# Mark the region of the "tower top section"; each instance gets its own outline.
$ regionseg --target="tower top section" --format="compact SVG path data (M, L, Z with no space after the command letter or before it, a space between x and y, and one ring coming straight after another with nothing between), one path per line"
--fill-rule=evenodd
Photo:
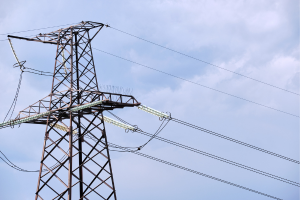
M55 44L55 45L64 43L64 42L68 43L67 41L71 38L73 34L77 33L86 32L92 29L99 28L91 39L92 40L103 27L104 26L109 26L98 22L84 21L81 22L81 23L57 30L49 33L45 33L43 34L41 33L34 37L30 38L16 36L8 35L8 37L30 41L43 42L41 43Z

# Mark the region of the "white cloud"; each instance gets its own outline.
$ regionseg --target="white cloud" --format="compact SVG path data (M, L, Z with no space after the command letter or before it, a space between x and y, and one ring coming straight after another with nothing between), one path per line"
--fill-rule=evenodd
M87 19L111 24L112 26L231 70L295 92L299 92L299 39L295 32L295 27L299 29L298 12L292 10L298 4L293 1L257 2L233 1L163 1L97 2L83 3L79 1L65 2L55 1L50 4L33 0L29 2L6 2L0 20L3 33L75 22ZM134 93L143 104L162 111L170 111L174 117L199 125L212 130L296 159L299 155L298 146L299 119L242 101L230 97L195 85L168 77L133 64L115 61L112 65L108 57L94 52L99 82L108 82L113 85L133 87ZM211 67L134 39L109 29L103 29L92 45L116 54L207 86L214 88L292 113L299 114L298 97L246 79L217 68ZM149 192L145 186L149 186L161 196L174 199L190 194L189 199L219 199L225 196L231 199L260 199L260 195L252 195L248 192L237 189L167 167L126 154L114 154L113 169L116 169L117 188L125 198L137 199L141 197L130 186L139 188L140 195ZM298 175L298 167L275 158L239 146L175 124L171 122L162 134L163 136L217 155L292 179ZM292 194L299 195L297 188L284 186L278 182L242 171L230 166L153 141L146 147L145 152L197 170L271 194L286 199ZM27 125L17 129L1 129L1 150L10 153L10 158L20 164L18 154L22 153L32 161L28 167L33 168L38 167L43 139L43 130L33 125ZM19 71L10 67L14 62L8 43L4 42L0 47L1 56L0 65L0 88L3 95L0 106L0 117L4 117L14 95ZM41 68L51 72L54 64L54 50L42 45L34 45L29 42L14 41L18 55L34 68ZM18 111L35 102L49 93L51 80L25 75L17 107ZM22 191L22 197L30 194L34 195L37 177L29 178L21 174L16 175L11 169L0 163L0 167L6 180L14 180L5 185L0 179L0 185L4 185L0 193L4 199L11 193L12 187L21 188L25 183L33 186ZM149 132L155 131L159 122L156 118L133 108L116 111L122 117ZM141 144L146 138L122 134L116 129L108 128L109 139L125 144ZM212 194L211 187L215 187L219 194ZM197 191L200 185L203 191ZM131 190L130 194L125 189Z

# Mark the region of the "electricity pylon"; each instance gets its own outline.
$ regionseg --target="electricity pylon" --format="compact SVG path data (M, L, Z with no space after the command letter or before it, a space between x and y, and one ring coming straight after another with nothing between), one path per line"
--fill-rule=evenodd
M70 27L44 34L40 34L32 38L28 38L13 36L8 37L57 45L51 93L46 97L25 109L20 112L15 120L21 120L23 116L27 119L26 123L41 124L45 124L46 128L38 181L35 199L117 199L113 176L112 169L102 111L118 108L138 106L140 104L133 96L99 91L91 44L91 42L94 38L105 25L101 23L87 21ZM39 116L39 118L29 118L32 116Z

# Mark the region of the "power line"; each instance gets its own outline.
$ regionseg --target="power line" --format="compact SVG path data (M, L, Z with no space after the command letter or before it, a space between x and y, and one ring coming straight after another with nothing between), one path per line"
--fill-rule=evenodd
M128 152L136 154L147 158L150 159L166 164L183 170L188 171L192 173L200 175L211 179L225 183L239 188L265 196L275 199L279 199L277 200L281 199L258 191L252 189L236 184L220 179L203 173L178 165L173 163L150 156L139 152L138 151L134 151L125 147L120 146L112 143L108 142L110 148L111 147L121 149L123 149L124 150L120 152ZM87 137L90 139L91 139L96 142L92 137ZM100 143L97 145L101 146ZM108 149L111 151L114 151L110 149ZM158 136L154 137L157 138Z
M15 96L9 110L8 111L3 121L4 122L8 116L11 110L12 110L11 114L9 119L11 119L12 116L15 109L16 104L17 102L20 89L22 81L22 79L23 71L21 71L19 79L19 81L15 95Z
M276 153L260 148L255 146L229 137L203 128L189 123L183 121L178 119L172 118L172 121L176 122L183 125L187 126L191 128L205 132L210 134L232 142L234 142L241 145L257 150L273 156L298 164L300 164L300 162L297 160L292 159Z
M173 77L199 86L204 87L208 89L213 90L220 93L225 94L229 96L237 98L257 105L270 109L283 113L290 115L294 117L298 117L299 119L299 116L294 114L271 107L254 101L250 100L234 95L224 92L220 90L209 87L190 80L186 79L183 78L166 72L150 67L136 62L122 57L116 55L96 48L92 48L94 49L101 52L115 57L138 65L155 71L168 75Z
M287 90L271 84L261 81L239 73L222 67L216 65L200 59L194 57L181 52L175 50L161 45L148 40L142 38L126 32L110 26L106 26L111 28L113 28L112 29L128 35L136 38L149 43L157 46L163 48L181 55L201 62L217 68L227 71L251 80L259 82L259 83L267 85L274 88L282 90L289 93L294 94L299 96L300 94Z
M166 119L164 119L166 118L162 119L162 123L161 124L155 133L155 134L152 135L152 133L150 139L142 145L138 147L138 150L141 150L143 148L152 140L165 128L168 123L169 123L170 119ZM124 123L128 124L134 127L136 126L130 124L116 115L109 111L106 112L108 112L116 118ZM143 131L138 128L136 128L136 131ZM167 120L166 124L165 122Z
M23 169L19 167L10 161L1 150L0 152L5 158L5 159L0 156L0 159L4 161L7 165L19 171L26 172L39 172L39 170L36 170L32 171Z
M200 86L228 95L254 104L267 108L280 112L296 117L300 117L299 116L294 114L271 107L263 104L234 95L206 86L178 76L150 67L136 62L110 53L104 51L96 48L92 48L96 50L107 54L133 63L164 74L171 76L175 78L180 79L184 81L192 83L196 85ZM293 92L277 87L261 81L251 78L246 76L229 70L224 68L221 69L223 69L231 72L248 78L277 88L280 89L284 90L288 92L293 93ZM176 50L169 49L175 52L192 58L198 60L202 62L206 62L179 52L175 51ZM29 31L38 30L49 28L54 28L52 27L45 27L47 28L35 29L24 31L19 31L21 32L25 32ZM134 37L136 37L142 40L144 40L151 43L153 42L151 42L125 32L124 33L128 34ZM207 62L207 64L209 64L213 66L218 67L218 66L212 64ZM124 32L123 31L110 27L112 28L119 31ZM169 48L165 47L161 46L161 47L168 49ZM153 44L160 46L158 44L154 43ZM0 40L1 41L3 41L8 40L6 39L4 40ZM12 32L15 33L20 33L18 32ZM295 93L293 94L300 95L296 93ZM64 26L65 25L60 25L60 26ZM54 26L54 27L58 27L58 26ZM8 33L6 34L10 34L12 33ZM71 24L66 24L69 25Z
M186 57L196 60L215 67L235 74L258 82L269 86L278 89L294 94L299 96L300 94L284 89L279 87L250 77L239 73L222 67L216 65L200 59L194 57L181 52L175 50L161 45L148 40L142 38L126 32L121 30L107 25L106 27L108 27L112 28L112 29L128 35L144 41L160 47L171 51ZM77 24L75 23L70 23L72 24L67 24L55 26L41 28L28 30L23 31L13 32L2 34L0 34L1 35L5 35L17 33L34 31L39 30L63 26ZM8 39L3 39L5 40L0 40L1 41L5 41ZM28 37L30 36L25 36Z
M51 72L47 72L39 70L34 69L32 68L24 67L24 69L27 69L35 71L41 73L50 74L54 74Z
M233 186L261 195L278 200L282 200L282 199L269 195L268 194L257 191L243 186L218 178L202 173L185 167L169 162L152 156L144 154L140 152L136 151L128 151L130 152L143 157L171 166L175 167L179 169L183 170L199 175L227 184ZM121 146L111 143L107 143L111 146L114 146L122 149L127 150L126 148L122 148Z
M24 169L19 167L10 161L5 154L1 151L0 152L4 157L3 159L0 154L0 159L3 161L9 166L16 170L23 172L38 172L41 170L32 170L34 171ZM58 167L64 159L68 158L67 157L65 154L61 159L51 166L50 165L49 169L52 170ZM78 138L78 134L74 136L75 141ZM48 169L44 169L43 171L48 171ZM69 151L68 149L67 154Z
M25 72L34 74L44 76L52 76L54 75L47 74L39 73L28 71L23 71Z
M175 50L161 45L148 40L142 38L126 32L110 26L106 26L111 28L113 28L112 29L128 35L144 41L160 47L171 51L186 57L199 61L214 67L219 68L221 69L235 74L258 82L269 86L274 88L282 90L289 93L294 94L299 96L300 94L287 90L271 84L259 80L239 73L222 67L216 65L200 59L194 57L181 52ZM41 28L28 30L23 31L13 32L1 34L0 35L5 35L17 33L27 32L45 29L58 27L76 24L77 23L70 23L72 24L67 24L55 26ZM3 39L5 40L0 40L1 41L5 41L8 39ZM25 36L28 37L30 36Z
M53 76L53 73L51 72L47 72L39 70L34 69L32 68L24 67L23 66L24 70L23 72L32 73L33 74L45 76ZM28 69L32 71L25 71L25 69Z
M41 75L48 76L52 76L50 72L46 72L30 68L25 67L24 64L27 61L24 61L20 62L16 54L10 39L8 39L11 47L11 49L14 55L17 62L14 66L15 67L20 67L21 72L20 74L19 81L16 92L14 99L11 105L9 110L6 115L3 121L4 122L11 110L11 114L9 120L10 120L14 112L18 98L18 97L20 90L21 84L22 82L23 72L26 72ZM33 71L25 71L25 69L28 69Z
M185 145L169 140L165 138L160 137L156 135L151 134L141 130L142 129L137 129L137 131L133 131L141 134L167 143L184 149L192 152L206 156L217 160L243 169L248 170L252 172L257 173L264 176L290 184L295 186L300 187L300 184L296 182L277 176L248 166L232 161L229 160L215 155L199 150ZM132 126L134 126L114 114L109 111L107 112L109 112L115 117L122 121L122 122Z
M211 154L194 148L175 142L158 136L155 136L146 132L142 131L137 131L137 133L139 133L149 137L155 137L153 138L170 144L184 149L196 153L212 158L217 160L243 169L248 170L255 173L280 181L299 187L300 187L300 183L295 182L266 172L247 166L230 160Z

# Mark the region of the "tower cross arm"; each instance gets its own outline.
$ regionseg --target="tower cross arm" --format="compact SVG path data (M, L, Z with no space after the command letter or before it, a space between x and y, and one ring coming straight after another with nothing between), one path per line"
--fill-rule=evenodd
M75 32L83 32L91 29L98 28L99 28L95 35L106 25L98 22L85 21L78 24L67 27L68 28L59 29L55 31L43 34L41 33L31 38L8 35L7 37L11 38L20 39L28 41L32 41L45 43L50 44L55 44L55 45L64 43L63 40L67 43L69 42L67 42L72 36L72 31Z
M48 40L50 41L45 40L45 35L44 37L43 35L44 39L43 41L42 38L38 36L37 36L33 38L29 38L16 36L8 35L9 38L22 39L22 40L31 41L40 42L49 44L53 44L57 45L58 42L54 39L52 40Z
M65 102L56 94L51 94L36 102L20 112L15 119L0 124L0 128L7 127L23 123L46 124L47 121L52 122L59 118L64 119L68 117L68 113L75 112L81 110L85 114L91 114L97 112L102 112L105 110L112 110L118 108L140 106L141 103L136 100L132 95L126 95L114 93L109 93L97 91L90 92L84 91L83 96L93 97L91 98L95 100L87 101L83 104L75 105L70 106L70 102ZM50 108L44 105L51 100L50 98L59 100L59 105L64 105L60 107L52 107ZM47 117L50 115L50 118Z

